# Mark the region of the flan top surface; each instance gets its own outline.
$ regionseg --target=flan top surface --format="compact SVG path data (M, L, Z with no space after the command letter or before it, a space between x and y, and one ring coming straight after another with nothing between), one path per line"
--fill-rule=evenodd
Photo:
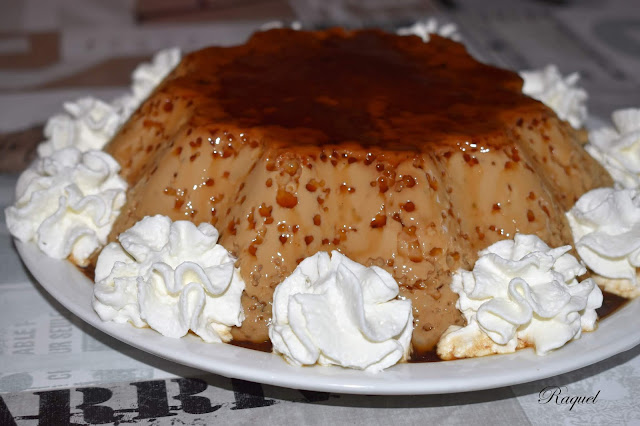
M281 146L321 145L355 142L362 146L399 151L428 151L433 149L429 142L435 142L439 145L458 142L463 135L478 137L504 128L505 114L539 112L547 107L521 93L522 81L516 73L481 64L473 59L460 44L435 36L427 44L417 37L399 37L376 30L350 32L334 29L316 33L288 30L279 30L257 33L245 45L229 48L211 47L187 56L177 71L178 78L171 81L170 90L177 94L184 92L207 100L199 105L194 124L199 116L207 123L218 121L244 128L268 128L267 137Z

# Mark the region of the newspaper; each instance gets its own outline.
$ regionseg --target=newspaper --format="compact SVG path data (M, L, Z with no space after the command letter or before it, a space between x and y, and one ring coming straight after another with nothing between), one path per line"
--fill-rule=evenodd
M387 424L391 422L453 424L475 422L499 424L599 423L616 424L640 422L640 347L579 371L532 383L487 391L449 395L402 397L367 397L299 391L241 381L208 374L143 353L88 326L47 295L22 266L0 212L0 424L101 424L106 423L191 424L232 423ZM443 21L457 24L470 51L483 61L516 70L538 68L553 62L566 74L578 70L590 95L590 112L605 119L614 109L640 105L640 9L627 0L608 1L606 7L596 1L570 2L453 1L427 2L377 0L365 6L347 1L319 2L263 2L288 12L283 20L299 19L311 26L324 27L334 21L356 27L375 25L391 29L434 14ZM108 100L124 92L131 67L161 47L178 46L187 51L211 44L241 43L253 30L274 16L267 14L264 19L205 22L137 22L134 2L120 0L109 5L88 0L75 10L73 1L44 2L29 0L16 4L6 2L0 22L12 35L0 37L0 136L43 124L47 117L61 110L61 103L90 93ZM548 386L562 388L573 395L595 396L597 403L573 407L541 401L541 391ZM12 204L17 173L0 175L0 208ZM43 60L40 44L55 43L56 51ZM158 15L146 1L142 10L146 21ZM36 131L17 150L39 143ZM232 3L209 1L209 13ZM29 65L27 59L45 64ZM104 13L104 22L95 17Z
M541 68L548 64L556 64L564 75L577 71L581 77L580 83L589 93L589 113L607 120L613 110L628 107L639 107L640 100L640 40L637 36L640 19L640 8L630 6L633 2L622 0L608 1L605 6L600 2L567 2L560 6L551 7L543 2L515 2L501 1L484 2L465 1L455 2L460 5L450 15L451 19L458 24L465 37L465 42L476 56L492 64L515 70L521 70Z

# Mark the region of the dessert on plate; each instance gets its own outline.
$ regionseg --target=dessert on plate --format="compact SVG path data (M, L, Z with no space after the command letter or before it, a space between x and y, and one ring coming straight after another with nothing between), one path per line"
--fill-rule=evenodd
M523 94L523 80L518 74L475 61L460 44L433 34L426 44L421 38L393 35L376 30L348 31L337 29L313 32L277 29L254 34L246 44L228 48L212 47L189 54L158 84L103 149L120 164L119 176L127 183L126 202L113 206L119 213L106 240L111 262L97 260L96 281L102 282L102 307L118 286L147 295L155 294L154 302L129 300L124 318L152 318L157 305L178 319L180 336L190 329L208 340L260 344L276 338L288 350L277 350L298 364L293 352L334 364L336 359L307 342L314 331L292 323L313 324L310 303L330 310L344 299L350 303L335 311L355 321L369 341L396 339L381 357L407 358L409 332L414 353L433 351L445 331L461 330L479 318L480 328L490 335L477 305L469 313L460 307L465 279L453 280L459 270L473 270L479 255L504 255L516 263L523 259L525 246L535 251L552 283L560 276L577 317L566 340L579 337L581 316L595 322L596 286L589 282L578 289L576 277L587 272L570 252L574 239L565 213L588 191L614 185L609 173L584 150L585 133L562 119L547 105ZM206 308L226 287L216 287L216 268L225 268L225 281L241 299L242 313L233 313L229 322L215 322L214 336L195 311ZM187 248L193 240L210 252L221 246L231 254L219 265L181 267L181 262L191 262ZM197 305L183 289L191 279L202 283ZM277 303L281 312L273 315L274 291L287 297ZM302 296L342 292L351 289L338 298ZM190 228L183 221L216 226ZM547 292L546 281L530 290ZM228 270L229 260L235 258L237 271ZM106 316L112 319L121 314L117 309ZM387 311L394 325L385 326ZM234 284L240 275L244 290ZM117 261L123 275L114 274ZM545 307L532 311L544 315Z
M313 33L288 30L256 33L245 45L231 48L211 48L188 55L131 117L105 149L122 165L121 175L130 184L126 203L113 228L112 239L145 216L159 214L178 219L212 223L220 231L220 243L235 255L246 286L243 302L247 319L233 332L236 340L266 341L273 290L306 258L318 252L336 250L364 265L376 265L390 272L400 285L400 294L413 301L415 321L413 344L417 350L431 350L449 324L462 322L449 283L452 271L473 266L478 251L517 232L537 235L554 247L573 241L564 214L586 190L612 184L606 171L582 149L578 133L543 104L522 94L522 82L517 74L481 64L470 57L461 45L435 35L428 44L415 37L400 37L377 31L346 32L339 29Z

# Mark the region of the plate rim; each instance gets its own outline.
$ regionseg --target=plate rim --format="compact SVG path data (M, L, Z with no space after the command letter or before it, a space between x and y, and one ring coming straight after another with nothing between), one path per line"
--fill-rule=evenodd
M102 322L90 304L93 283L71 262L47 257L33 242L25 243L14 238L16 248L23 262L42 288L74 315L100 331L132 347L179 364L222 376L295 389L351 394L380 395L404 395L443 394L484 390L536 381L585 367L631 349L640 343L640 327L633 327L631 319L640 317L640 298L631 301L614 313L600 321L595 332L583 333L582 337L545 356L539 356L530 348L511 354L429 363L401 363L377 374L331 366L296 367L287 363L277 355L225 344L207 343L192 335L177 339L166 337L149 328L141 329L126 323ZM217 346L213 353L206 350Z

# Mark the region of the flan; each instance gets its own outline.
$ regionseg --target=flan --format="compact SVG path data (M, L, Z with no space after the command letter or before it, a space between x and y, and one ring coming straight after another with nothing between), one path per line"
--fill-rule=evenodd
M235 256L246 286L243 302L246 318L242 326L233 330L234 339L243 342L267 342L273 289L291 273L299 262L319 251L338 250L356 262L384 267L399 282L401 296L412 300L414 312L413 350L431 351L448 325L465 323L455 306L457 295L449 289L452 273L461 268L471 269L480 250L518 233L535 234L552 247L573 242L565 213L585 191L612 184L610 176L582 148L581 135L545 105L522 94L522 81L516 73L476 62L461 44L433 35L427 44L416 36L397 36L376 30L348 31L337 29L313 32L278 29L255 34L245 45L225 48L213 47L188 54L133 115L105 149L122 165L122 176L129 182L127 201L111 232L111 241L146 215L164 214L172 218L211 223L220 231L220 243Z

